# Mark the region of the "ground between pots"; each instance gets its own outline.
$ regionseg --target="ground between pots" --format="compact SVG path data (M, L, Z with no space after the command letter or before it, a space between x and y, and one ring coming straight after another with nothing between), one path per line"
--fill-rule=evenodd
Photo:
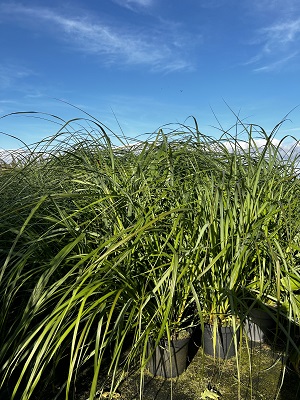
M165 379L158 377L154 377L146 371L142 400L199 400L204 390L208 388L218 394L220 400L233 400L237 399L244 400L300 400L300 378L296 373L289 369L285 372L283 382L279 391L282 379L283 365L283 358L281 354L273 350L270 345L262 344L254 346L249 353L243 343L240 353L241 355L239 369L235 357L228 360L216 360L212 357L204 354L202 348L200 348L184 373L177 378ZM128 376L118 390L119 395L114 398L120 400L139 400L140 373L137 371ZM88 400L88 391L77 395L76 400ZM101 400L106 397L97 396L97 400Z

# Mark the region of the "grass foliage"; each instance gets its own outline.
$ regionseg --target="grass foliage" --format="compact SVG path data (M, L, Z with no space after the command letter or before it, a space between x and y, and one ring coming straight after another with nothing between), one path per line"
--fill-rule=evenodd
M192 125L166 126L144 140L117 137L109 129L93 118L65 122L53 117L61 126L55 135L34 145L24 147L10 164L2 162L0 173L0 343L0 384L2 392L12 399L34 399L58 381L62 398L73 399L78 377L87 365L91 370L90 399L94 398L100 384L109 385L113 393L133 366L140 368L142 392L144 370L148 359L148 343L150 339L158 343L162 337L173 338L188 327L209 322L216 326L221 323L237 325L242 322L250 309L259 305L274 305L278 334L285 338L284 354L291 356L297 366L300 350L292 332L299 327L300 274L299 263L299 158L297 142L289 146L291 138L274 141L280 124L269 134L257 125L245 125L238 119L235 134L224 130L218 139L202 135L194 119Z

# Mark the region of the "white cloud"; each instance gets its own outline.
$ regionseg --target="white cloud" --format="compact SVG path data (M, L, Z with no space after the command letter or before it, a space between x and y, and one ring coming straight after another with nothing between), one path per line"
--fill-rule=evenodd
M256 68L255 67L254 72L263 72L280 71L288 62L289 61L297 56L298 53L296 52L284 58L270 63L261 67Z
M262 138L256 138L250 143L246 138L246 141L238 140L237 142L229 141L223 142L223 146L224 145L228 151L232 152L236 150L243 152L248 150L250 144L250 149L254 152L263 150L267 144L267 140ZM281 156L298 156L300 152L300 144L298 140L291 138L287 138L288 140L281 141L276 138L272 138L271 143L274 149L278 149Z
M112 1L123 7L125 7L129 9L134 10L136 9L136 7L148 8L149 7L153 4L153 0L114 0Z
M282 49L284 49L290 44L297 41L300 31L300 17L298 19L277 23L268 27L266 27L260 30L261 38L264 38L265 44L264 48L266 52L278 50L278 45Z
M0 7L1 14L9 18L20 19L24 22L30 24L31 29L38 29L39 25L45 30L46 29L59 40L63 39L75 49L88 54L102 56L101 62L109 64L117 64L122 66L129 65L143 65L148 66L152 69L167 72L192 68L191 64L183 54L185 48L184 45L180 47L176 44L182 40L182 32L163 32L163 26L146 30L142 27L138 28L134 26L118 26L118 24L111 24L80 15L73 17L69 14L65 16L52 9L37 7L27 7L20 4L13 4L9 3ZM151 0L133 0L137 3L147 5ZM31 21L35 21L33 25Z
M279 22L275 22L256 31L256 39L250 43L258 48L258 52L247 61L242 64L245 66L250 65L254 66L253 72L271 72L279 71L294 64L295 66L295 59L299 52L298 52L300 41L300 17Z
M282 70L288 68L298 68L299 64L296 59L295 55L298 54L300 42L300 4L299 0L253 0L244 5L248 19L255 19L255 23L258 24L258 28L253 32L252 38L247 42L257 51L242 65L253 65L255 72L271 72Z
M0 104L6 104L4 105L9 104L14 104L18 103L14 100L8 99L2 99L1 101L0 99Z

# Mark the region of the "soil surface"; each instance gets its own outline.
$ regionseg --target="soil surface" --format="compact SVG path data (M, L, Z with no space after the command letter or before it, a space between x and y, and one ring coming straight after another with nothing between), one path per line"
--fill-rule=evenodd
M284 367L283 358L280 352L273 350L271 346L264 344L259 344L247 349L244 343L240 348L240 357L234 357L228 360L215 359L205 354L201 347L194 353L186 370L178 378L168 379L153 376L146 371L144 378L142 397L140 397L140 374L138 370L130 374L120 387L112 399L123 400L167 400L199 400L203 399L238 400L300 400L300 377L292 370ZM88 391L83 391L76 396L74 400L86 400L90 397ZM100 391L95 400L103 400L109 398L109 392L101 394ZM202 397L205 390L212 397Z

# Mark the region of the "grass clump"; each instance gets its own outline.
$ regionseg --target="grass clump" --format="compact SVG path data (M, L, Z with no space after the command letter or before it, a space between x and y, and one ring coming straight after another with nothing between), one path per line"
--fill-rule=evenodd
M218 140L201 134L196 123L194 127L180 125L173 129L161 129L144 141L119 138L94 119L64 121L57 134L22 150L20 158L16 155L13 164L0 170L0 204L0 291L1 313L0 384L2 392L12 399L35 399L52 385L66 399L74 398L79 377L87 367L90 372L89 398L94 399L99 389L109 386L112 395L134 367L140 371L139 392L141 396L148 359L148 343L150 339L157 344L164 337L170 340L184 329L209 322L218 324L231 319L233 324L243 323L249 310L259 304L276 306L275 320L278 336L285 342L282 352L287 356L293 353L295 368L300 357L295 332L299 327L299 183L298 156L296 143L283 153L286 137L275 145L274 138L279 126L268 136L261 126L237 124L242 136L224 132ZM241 382L241 356L236 357L237 381ZM239 384L236 398L242 396Z

